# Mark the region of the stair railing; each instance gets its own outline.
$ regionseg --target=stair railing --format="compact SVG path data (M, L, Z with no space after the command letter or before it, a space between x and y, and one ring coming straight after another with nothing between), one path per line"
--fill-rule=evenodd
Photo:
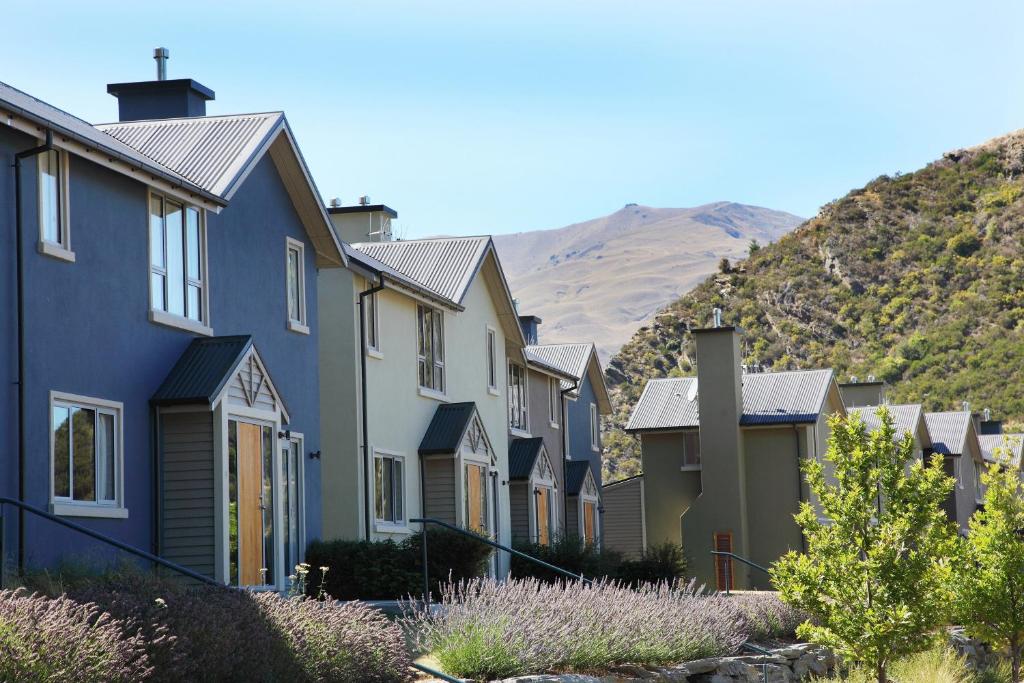
M711 550L712 557L725 557L727 573L725 594L730 596L732 587L732 570L731 561L735 560L741 563L770 576L770 571L765 567L733 553L724 551L717 551Z

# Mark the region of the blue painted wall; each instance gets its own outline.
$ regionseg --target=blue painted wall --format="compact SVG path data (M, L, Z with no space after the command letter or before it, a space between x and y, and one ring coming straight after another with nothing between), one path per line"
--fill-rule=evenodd
M68 263L37 254L36 177L33 159L23 166L23 193L27 310L27 502L46 508L49 504L49 391L56 390L124 403L125 491L128 520L72 519L148 551L154 544L152 423L149 400L193 336L188 333L149 322L147 198L145 185L73 155L70 164L71 245L77 262ZM269 155L258 164L222 214L208 213L207 230L211 323L216 335L250 334L292 416L291 430L304 433L306 452L319 450L319 431L315 254ZM0 367L5 381L0 389L0 446L0 490L16 495L16 393L6 379L15 375L14 335L13 182L10 166L13 152L37 144L28 137L0 128L0 202L0 251L9 262L0 267L0 294L4 311L0 325ZM286 329L285 236L306 242L307 317L312 333L304 336ZM73 550L83 558L111 556L101 544L56 529L51 522L33 521L26 526L28 560L41 564L52 563L54 554ZM320 535L319 462L305 459L307 539Z
M573 460L586 459L590 461L596 484L601 487L601 471L600 434L598 438L599 451L592 450L590 439L590 403L598 404L590 379L587 374L581 383L578 397L576 401L568 401L568 418L570 426L569 437L569 452Z

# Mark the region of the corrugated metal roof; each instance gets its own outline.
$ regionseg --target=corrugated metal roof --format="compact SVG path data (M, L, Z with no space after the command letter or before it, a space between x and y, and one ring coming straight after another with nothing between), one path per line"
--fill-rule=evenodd
M509 479L513 481L529 479L539 453L543 444L543 438L539 437L531 438L516 438L511 440L509 447Z
M447 298L404 274L387 264L355 248L351 244L342 242L342 248L347 258L358 266L384 274L392 283L397 284L414 291L430 299L435 300L457 310L462 310L461 306L456 305Z
M193 339L151 399L154 404L163 405L198 403L212 403L227 382L233 370L237 367L252 345L252 338L247 335Z
M950 411L948 412L926 413L925 418L934 451L944 455L963 455L969 426L972 419L971 413L966 411Z
M441 238L401 241L353 243L352 247L387 265L456 304L460 305L491 244L490 236L479 237Z
M0 108L29 119L40 125L53 129L54 133L68 137L139 168L143 169L172 183L209 199L216 199L213 194L166 166L115 138L93 125L60 109L27 94L5 83L0 82Z
M918 404L898 404L896 405L885 405L892 417L895 431L895 437L897 441L901 440L908 431L912 436L916 436L920 420L922 419L922 406ZM849 415L858 414L870 432L881 427L881 421L876 413L880 406L860 406L847 409Z
M579 495L585 481L588 472L590 472L590 462L587 460L575 460L566 463L566 496L573 496Z
M254 156L258 154L281 124L284 118L281 112L136 121L97 125L96 128L181 175L205 190L221 197L230 198L242 174Z
M418 450L420 455L449 454L456 452L460 446L462 439L471 420L476 411L475 402L462 402L439 405L424 435Z
M833 378L832 369L768 373L747 373L742 375L743 409L740 424L744 426L814 422L818 419ZM697 379L691 377L649 380L626 426L627 431L699 427L698 399L696 386Z
M995 451L1001 449L1008 452L1013 466L1019 469L1024 455L1024 434L1014 433L1005 434L978 435L983 457L986 462L996 462Z
M570 375L578 381L582 380L587 371L587 365L594 347L593 343L568 343L563 344L529 345L524 348L527 359L542 363L562 371ZM562 388L566 389L572 386L571 382L562 381Z

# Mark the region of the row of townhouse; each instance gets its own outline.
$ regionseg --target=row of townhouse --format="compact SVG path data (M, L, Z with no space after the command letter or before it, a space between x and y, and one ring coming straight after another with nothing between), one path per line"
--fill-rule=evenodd
M831 369L765 373L742 365L740 329L721 326L694 330L697 377L649 380L633 410L626 429L639 437L643 474L603 486L605 545L635 556L651 546L667 542L683 544L692 574L707 586L770 589L766 574L711 551L732 553L765 567L790 550L803 551L804 539L793 517L803 501L814 501L799 467L805 458L821 458L827 449L830 416L858 413L870 429L878 426L877 407L885 403L893 416L898 439L912 434L916 459L935 453L942 454L946 471L957 482L944 507L963 532L983 496L980 474L986 462L994 462L996 449L1009 450L1015 467L1020 468L1022 435L1002 433L1001 423L965 410L927 414L920 405L887 405L881 381L839 383Z
M206 116L214 92L191 79L109 84L118 102L119 121L95 126L0 82L0 251L8 261L0 270L0 497L20 501L228 584L282 588L311 539L395 539L419 529L410 519L426 516L485 532L504 544L520 538L546 543L562 533L600 542L600 418L610 408L594 345L538 345L536 318L519 316L489 237L392 241L389 225L396 212L384 206L325 207L283 112ZM108 546L39 516L7 507L0 525L1 562L26 567L109 558ZM507 572L508 558L499 555L494 571Z

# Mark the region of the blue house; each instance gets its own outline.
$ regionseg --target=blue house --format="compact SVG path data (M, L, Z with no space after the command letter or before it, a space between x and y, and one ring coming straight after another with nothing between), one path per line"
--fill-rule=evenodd
M0 248L0 376L0 496L18 499L229 584L280 588L321 528L318 359L317 270L344 266L347 262L283 113L205 116L206 104L215 93L191 79L112 84L107 90L119 100L119 122L95 126L0 82ZM6 505L6 561L29 567L54 565L65 559L112 559L107 546L29 513L19 517Z

